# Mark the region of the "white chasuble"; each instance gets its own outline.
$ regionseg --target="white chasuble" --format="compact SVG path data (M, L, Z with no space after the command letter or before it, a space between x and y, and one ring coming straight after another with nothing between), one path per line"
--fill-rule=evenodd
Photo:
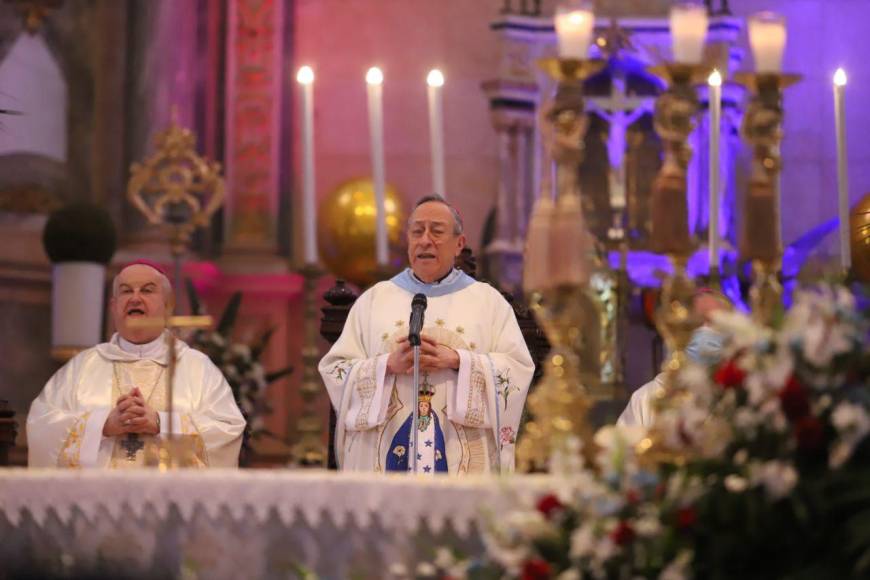
M419 473L463 474L508 471L514 469L516 436L534 366L512 308L497 290L454 269L441 283L423 284L408 269L387 282L380 282L362 294L351 309L341 336L318 366L338 417L335 442L336 456L341 469L378 472L410 470L416 453ZM412 374L393 375L387 372L387 359L401 337L407 337L412 298L417 292L428 295L423 334L459 352L460 369L421 372L419 419L416 428L419 450L413 450L412 420L414 396Z
M55 373L31 406L27 421L28 463L30 467L102 467L123 468L143 466L144 446L155 437L166 437L170 428L167 409L166 379L168 356L164 335L145 345L133 345L114 335L111 340L80 353ZM197 463L202 466L221 467L236 467L245 422L234 400L231 389L220 372L203 353L190 348L182 341L176 340L176 371L174 385L174 433L196 436ZM106 419L120 396L128 393L137 386L148 405L160 414L161 433L154 437L149 435L104 437L102 432Z

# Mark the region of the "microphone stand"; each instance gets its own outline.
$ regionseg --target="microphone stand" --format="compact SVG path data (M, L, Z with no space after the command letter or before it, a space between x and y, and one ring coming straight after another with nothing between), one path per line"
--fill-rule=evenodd
M420 341L419 336L415 336L416 340L413 341L413 379L414 401L412 420L413 442L412 473L417 474L418 441L419 401L419 361Z

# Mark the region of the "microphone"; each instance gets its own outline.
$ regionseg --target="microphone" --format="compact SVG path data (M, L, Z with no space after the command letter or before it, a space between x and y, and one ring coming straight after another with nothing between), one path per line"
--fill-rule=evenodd
M411 311L409 325L409 342L411 346L420 346L421 342L420 334L424 323L424 313L427 307L427 298L423 293L417 293L412 300Z

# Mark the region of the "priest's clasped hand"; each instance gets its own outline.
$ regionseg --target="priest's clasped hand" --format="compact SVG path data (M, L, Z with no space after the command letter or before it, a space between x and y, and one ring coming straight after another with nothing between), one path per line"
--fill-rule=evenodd
M421 334L420 361L420 371L429 371L447 369L458 370L460 362L459 355L454 349L442 344L427 336ZM409 374L413 372L413 350L406 335L397 340L399 348L391 353L387 361L387 372L395 374Z
M160 433L159 417L158 413L147 405L139 389L135 387L130 393L119 398L117 403L108 416L103 428L103 435L108 437L132 433L154 435Z

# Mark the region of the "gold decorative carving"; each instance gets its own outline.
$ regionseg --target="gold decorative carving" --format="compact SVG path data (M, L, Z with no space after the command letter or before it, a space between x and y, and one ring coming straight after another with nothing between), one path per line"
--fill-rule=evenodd
M200 157L195 150L196 138L192 131L178 126L174 114L170 127L155 136L157 152L143 163L133 163L127 190L128 199L145 217L152 225L164 225L169 228L171 249L174 255L179 256L184 252L194 229L207 226L212 215L221 206L224 196L224 181L222 177L220 164Z

